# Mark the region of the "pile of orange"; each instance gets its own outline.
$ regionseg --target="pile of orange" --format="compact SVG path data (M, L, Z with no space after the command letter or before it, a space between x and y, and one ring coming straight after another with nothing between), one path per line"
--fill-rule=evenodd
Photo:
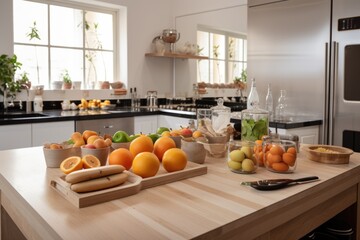
M264 158L264 163L266 167L275 171L280 172L287 172L290 168L295 166L296 161L297 153L296 149L294 147L290 147L286 150L284 149L279 145L274 144L270 144L266 146Z
M110 165L117 164L124 166L127 170L131 169L133 173L144 178L155 176L158 172L162 163L165 170L169 172L178 171L184 169L187 163L187 156L184 151L176 147L175 141L171 138L166 136L162 136L153 143L152 139L148 136L142 135L130 142L129 150L122 148L117 149L110 153L108 161Z

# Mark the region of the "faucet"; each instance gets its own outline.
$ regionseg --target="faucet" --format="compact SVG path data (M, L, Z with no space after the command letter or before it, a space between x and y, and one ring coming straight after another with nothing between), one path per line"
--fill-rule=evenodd
M27 94L26 105L26 113L30 113L31 111L31 106L30 97L29 99L30 95L29 86L25 84L22 84L21 86L26 89Z

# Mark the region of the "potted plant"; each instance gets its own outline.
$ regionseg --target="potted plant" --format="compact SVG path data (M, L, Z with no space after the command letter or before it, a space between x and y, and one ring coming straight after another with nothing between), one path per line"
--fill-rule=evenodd
M72 87L72 81L70 76L68 72L69 71L65 69L63 73L62 72L61 77L63 81L63 89L71 89Z
M235 80L233 80L236 87L237 88L241 89L242 90L246 88L247 76L246 70L244 69L243 68L241 75L241 77L238 77L238 76L233 79Z
M3 97L4 109L8 108L7 107L6 102L7 97L15 98L17 92L20 92L20 86L18 82L14 81L14 77L16 70L20 68L22 64L17 61L17 56L13 54L12 58L5 54L4 54L0 56L0 93Z
M31 87L31 82L28 77L28 73L26 72L24 72L20 74L20 78L17 81L17 82L20 86L21 89L27 89L25 88L30 89Z

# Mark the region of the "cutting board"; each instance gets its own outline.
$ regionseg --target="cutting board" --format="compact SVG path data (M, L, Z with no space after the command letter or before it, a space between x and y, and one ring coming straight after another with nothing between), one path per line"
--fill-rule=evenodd
M96 191L85 193L76 193L70 189L70 184L65 181L65 177L58 168L47 169L50 180L50 186L62 196L75 206L81 208L105 202L136 194L143 189L145 189L193 177L205 174L207 173L207 166L191 162L188 162L186 168L183 170L169 173L161 166L158 172L154 177L144 178L144 179L136 175L129 171L125 171L129 174L128 180L123 184L112 188Z

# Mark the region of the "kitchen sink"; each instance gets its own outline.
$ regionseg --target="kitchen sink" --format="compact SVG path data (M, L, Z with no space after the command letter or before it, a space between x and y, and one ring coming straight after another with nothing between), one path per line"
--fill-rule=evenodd
M0 115L0 119L14 119L31 118L35 118L48 117L48 115L41 113L21 113L15 112L13 113L1 113Z

